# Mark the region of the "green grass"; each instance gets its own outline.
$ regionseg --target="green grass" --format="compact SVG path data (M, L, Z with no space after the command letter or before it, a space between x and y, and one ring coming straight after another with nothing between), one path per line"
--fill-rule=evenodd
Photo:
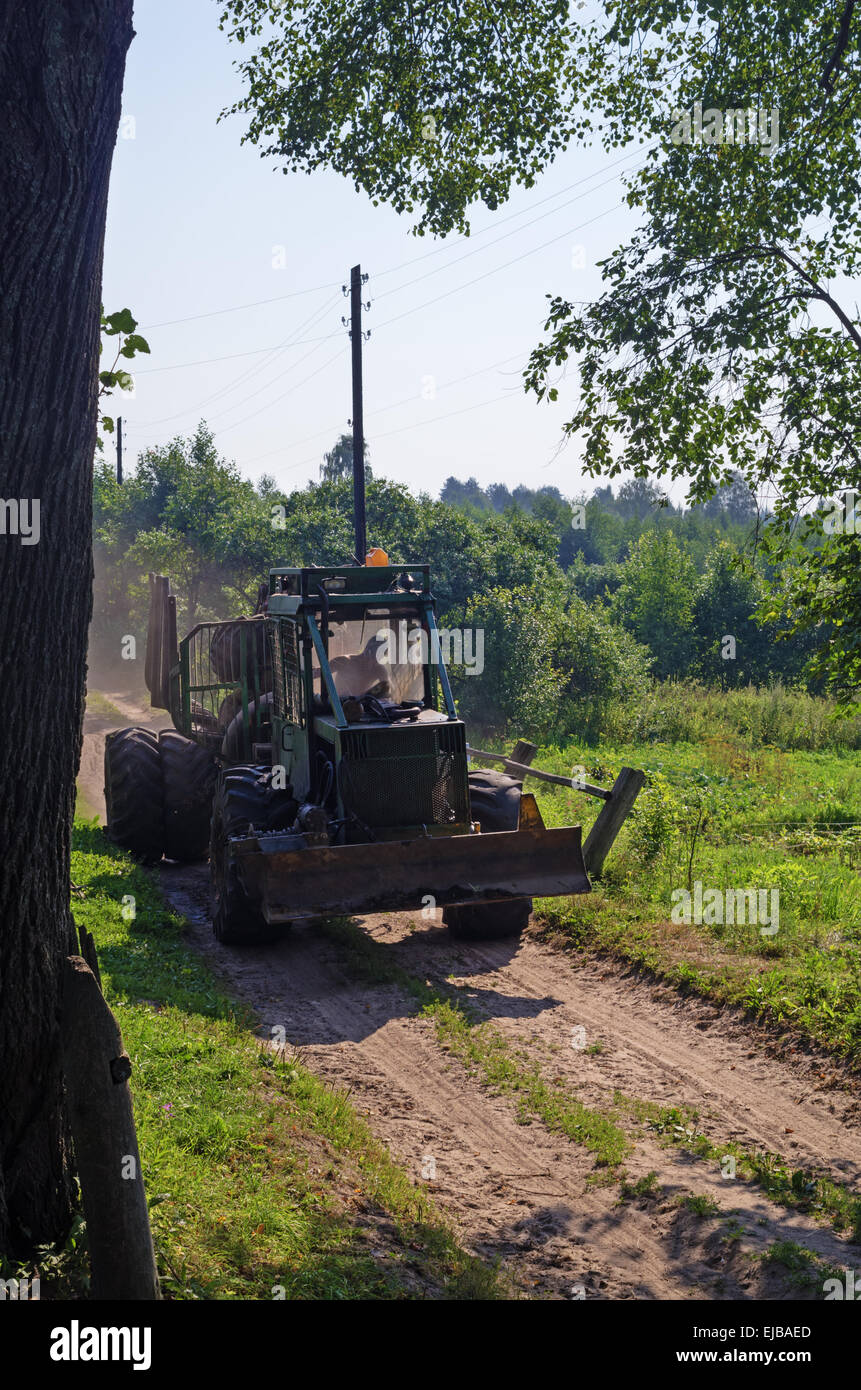
M861 716L840 717L832 700L776 684L765 688L748 687L725 691L690 681L653 682L636 700L611 701L597 713L596 727L601 742L608 745L632 742L705 744L716 736L752 748L777 747L786 751L861 750Z
M103 694L96 690L87 690L86 705L87 714L94 718L113 722L122 725L128 722L126 718L118 708Z
M396 1299L410 1297L496 1298L510 1296L498 1273L464 1252L426 1193L395 1163L342 1092L325 1085L295 1059L285 1060L260 1047L248 1030L253 1020L222 993L205 964L184 945L181 920L167 908L150 875L109 845L95 825L76 824L72 876L77 888L72 904L77 921L94 934L105 993L118 1020L133 1065L132 1084L137 1129L163 1286L173 1298L270 1299L281 1294L292 1299Z
M76 791L75 812L76 818L83 822L98 822L99 817L98 813L82 790L80 786L76 786Z
M701 1218L709 1218L719 1216L721 1209L716 1201L706 1194L689 1194L679 1199L679 1205Z
M631 1150L630 1141L611 1115L585 1106L560 1083L544 1079L537 1066L517 1058L506 1041L489 1024L473 1022L457 1003L439 1000L425 1006L425 1012L433 1019L441 1046L455 1056L493 1092L511 1097L515 1101L517 1119L523 1124L539 1120L549 1132L561 1134L586 1148L594 1157L597 1167L616 1168Z
M627 1201L635 1199L644 1200L655 1200L661 1197L662 1191L656 1171L651 1171L632 1183L623 1180L620 1189L619 1205Z
M774 1265L779 1266L790 1286L808 1291L818 1288L822 1289L826 1279L836 1277L842 1281L842 1271L825 1263L809 1251L792 1241L786 1240L776 1242L759 1256L763 1265Z
M614 1096L615 1113L629 1115L663 1140L717 1166L730 1157L734 1159L736 1176L754 1182L771 1201L788 1209L800 1210L831 1225L837 1232L845 1232L857 1244L861 1244L861 1197L823 1173L794 1168L780 1155L764 1150L751 1150L735 1141L714 1142L701 1130L699 1112L687 1106L668 1107L626 1096L617 1090Z
M819 1044L857 1066L861 1058L861 754L854 750L800 751L748 747L741 738L714 737L701 746L663 743L544 748L534 765L559 774L584 765L588 779L609 786L622 765L645 768L648 780L591 896L538 901L538 916L557 941L574 949L608 952L697 993L743 1006L756 1016ZM704 890L748 888L779 893L778 932L762 934L759 923L673 923L674 895L700 881ZM579 793L532 783L547 824L591 823L599 804Z

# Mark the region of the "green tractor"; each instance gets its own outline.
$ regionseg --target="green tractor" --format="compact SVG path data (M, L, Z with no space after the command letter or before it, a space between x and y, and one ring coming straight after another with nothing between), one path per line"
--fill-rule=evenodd
M465 727L457 714L441 649L427 564L393 564L376 551L365 566L274 569L260 592L255 615L229 622L197 624L178 644L175 601L167 578L150 575L151 599L145 675L153 707L169 710L175 727L157 734L136 727L109 734L104 754L108 835L144 862L201 860L209 847L214 932L221 942L240 945L269 941L296 920L437 907L453 936L474 939L518 936L529 919L532 897L590 892L579 827L545 829L533 796L522 791L522 774L470 769ZM617 822L628 807L605 808Z

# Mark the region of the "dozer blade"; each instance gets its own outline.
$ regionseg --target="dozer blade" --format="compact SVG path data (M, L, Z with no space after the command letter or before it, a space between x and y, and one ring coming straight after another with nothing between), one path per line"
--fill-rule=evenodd
M270 924L283 923L307 917L419 909L430 895L440 907L514 898L577 894L591 891L582 855L580 826L556 829L532 828L501 832L422 837L410 840L339 846L278 849L287 836L250 837L230 843L244 888Z

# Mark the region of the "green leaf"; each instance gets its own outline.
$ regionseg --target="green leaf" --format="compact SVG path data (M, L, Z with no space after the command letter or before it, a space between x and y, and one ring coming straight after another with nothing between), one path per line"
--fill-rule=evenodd
M137 322L130 310L126 308L107 315L102 314L102 324L104 332L110 336L121 334L132 334L137 326Z

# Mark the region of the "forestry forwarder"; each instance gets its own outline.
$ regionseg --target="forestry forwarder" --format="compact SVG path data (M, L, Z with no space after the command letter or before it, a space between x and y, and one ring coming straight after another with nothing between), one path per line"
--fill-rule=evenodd
M465 726L457 715L438 639L428 566L392 564L377 550L365 566L273 569L253 617L198 625L177 645L175 601L167 578L152 576L146 676L153 706L169 710L176 730L125 729L108 735L104 754L108 836L145 861L202 859L210 842L214 932L219 940L237 945L266 941L300 919L438 906L452 935L471 938L516 937L528 921L532 897L590 892L579 827L545 829L535 801L516 776L469 768ZM629 794L610 817L612 839L633 798ZM585 787L612 804L613 794Z

